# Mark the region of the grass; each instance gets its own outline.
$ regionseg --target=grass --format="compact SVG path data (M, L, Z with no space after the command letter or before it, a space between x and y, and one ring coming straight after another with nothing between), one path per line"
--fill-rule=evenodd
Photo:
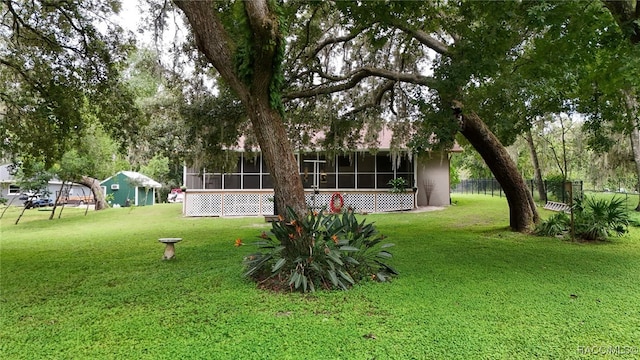
M67 208L61 220L47 221L48 213L30 209L18 225L12 225L18 213L11 209L0 222L0 358L5 359L301 359L552 359L587 358L590 350L618 352L617 358L637 358L640 348L640 231L634 227L629 235L601 244L579 244L509 232L506 200L487 196L457 195L457 205L437 212L377 214L366 216L396 245L392 263L402 274L391 283L364 283L347 292L321 292L311 295L266 293L242 277L241 258L255 249L233 246L236 237L248 242L270 227L260 218L182 218L179 203L141 208L123 208L85 214ZM156 240L161 237L183 237L176 247L177 260L161 261L164 246Z

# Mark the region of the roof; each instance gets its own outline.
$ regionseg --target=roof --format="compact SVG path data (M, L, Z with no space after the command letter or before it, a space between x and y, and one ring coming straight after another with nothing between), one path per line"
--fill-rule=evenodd
M113 176L106 179L101 182L102 184L110 180L119 174L122 174L128 178L132 179L134 181L144 187L151 188L161 188L162 186L160 183L143 174L137 172L129 171L120 171Z
M7 184L15 184L19 181L11 173L10 168L14 164L4 164L0 166L0 183ZM56 177L52 177L48 182L49 185L61 185L63 181ZM84 185L73 182L64 181L67 185L71 184L83 186Z

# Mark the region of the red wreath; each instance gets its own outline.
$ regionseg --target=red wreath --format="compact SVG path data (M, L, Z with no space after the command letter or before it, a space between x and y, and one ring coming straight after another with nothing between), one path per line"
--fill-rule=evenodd
M331 212L334 213L339 213L344 205L344 199L342 195L337 192L332 195L332 196L329 204ZM339 206L337 203L336 205L336 200L339 200Z

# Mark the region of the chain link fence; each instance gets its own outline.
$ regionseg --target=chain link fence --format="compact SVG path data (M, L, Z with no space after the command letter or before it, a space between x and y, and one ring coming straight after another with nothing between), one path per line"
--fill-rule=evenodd
M467 194L481 194L502 197L504 194L501 186L495 178L489 179L470 179L462 180L452 189L452 193ZM546 191L547 201L553 201L569 203L569 188L564 185L562 181L544 181L544 187ZM571 181L571 188L574 198L582 198L583 194L583 180ZM532 179L525 180L526 186L536 200L540 201L538 194L536 181Z

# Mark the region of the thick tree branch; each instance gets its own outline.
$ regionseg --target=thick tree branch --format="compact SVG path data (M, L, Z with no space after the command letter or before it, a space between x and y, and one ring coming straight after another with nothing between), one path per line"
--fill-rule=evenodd
M385 94L393 89L397 81L388 80L383 83L381 87L378 88L370 99L370 101L357 107L350 111L345 114L345 116L351 116L369 109L379 107Z
M244 87L240 79L236 75L234 71L233 55L235 51L235 44L225 30L219 17L215 10L212 2L206 1L174 0L175 5L184 12L192 28L198 49L203 53L208 60L228 83L237 93L242 93L241 89Z
M337 82L328 82L312 88L304 90L289 93L284 95L283 99L288 100L300 98L307 98L334 93L350 89L355 87L363 80L369 77L379 77L398 82L403 82L430 87L434 87L438 82L433 78L416 74L410 74L382 69L368 67L364 67L355 71L344 77L333 77Z
M344 36L334 37L330 37L325 39L319 43L317 45L310 54L309 57L315 58L318 54L321 51L327 46L339 43L347 42L357 37L362 31L355 31L348 35Z
M49 38L26 22L22 18L17 12L13 6L12 1L2 1L7 7L8 12L12 14L13 20L13 25L16 36L14 37L18 40L20 33L20 27L24 28L28 30L35 36L39 38L54 48L62 47L63 46L53 39Z
M4 65L13 70L22 77L24 81L37 91L43 93L47 93L39 80L34 78L29 74L19 65L4 59L0 57L0 64Z
M640 44L640 26L637 21L640 17L640 8L637 0L603 0L603 2L609 10L616 21L626 35L633 44Z
M274 31L277 30L277 21L270 17L270 13L267 2L266 0L254 0L244 2L248 18L253 31L257 33L269 38L274 36Z
M255 52L252 83L250 86L260 92L269 93L269 88L274 74L273 69L276 64L274 64L277 47L284 41L281 37L279 30L278 18L269 7L266 0L244 1L246 14L255 39L253 48ZM278 44L273 47L267 44Z
M425 32L421 30L409 28L406 24L394 23L393 26L412 36L422 44L433 50L438 53L445 56L451 56L449 46L436 39Z

